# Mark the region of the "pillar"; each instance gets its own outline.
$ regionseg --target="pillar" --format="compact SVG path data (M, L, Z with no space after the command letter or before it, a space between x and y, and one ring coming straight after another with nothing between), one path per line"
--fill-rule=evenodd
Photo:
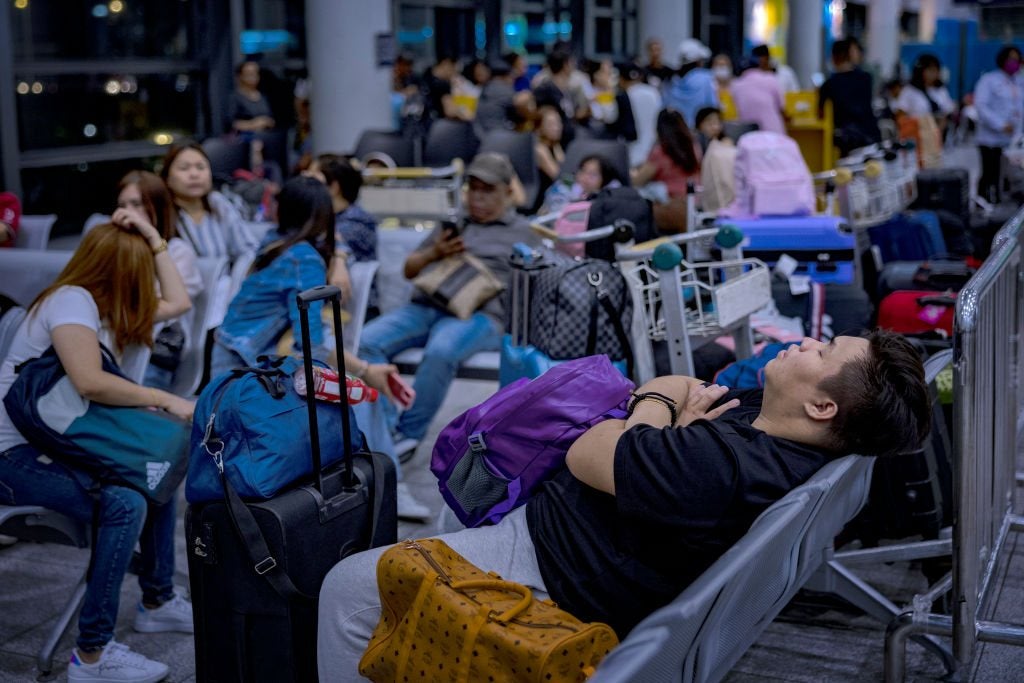
M681 41L694 35L692 23L693 11L692 0L642 0L639 8L640 44L637 49L642 62L645 58L645 50L644 45L649 38L657 38L663 43L663 58L666 64L678 66L678 47Z
M811 86L813 73L824 73L823 38L823 0L789 0L789 22L787 46L787 63L795 72L803 89Z
M335 0L306 0L307 63L311 82L311 119L314 153L351 152L363 130L370 129L390 129L392 125L390 98L391 92L391 66L377 67L375 37L379 33L393 33L391 18L391 2L339 2Z
M867 40L865 61L877 66L877 73L882 81L893 77L896 72L899 55L899 40L901 5L900 0L871 0L868 6L867 19Z
M13 41L11 19L14 12L5 6L0 17L0 120L6 122L0 129L0 190L13 191L25 204L25 198L22 192L19 161L20 153L17 124L18 120L14 74Z
M929 43L933 41L939 9L939 4L938 0L919 0L918 29L917 41Z

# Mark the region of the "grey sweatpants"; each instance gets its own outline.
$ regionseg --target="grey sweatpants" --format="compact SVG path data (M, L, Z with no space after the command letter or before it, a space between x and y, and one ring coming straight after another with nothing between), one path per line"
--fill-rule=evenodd
M318 634L318 668L320 681L330 683L365 680L358 674L358 663L380 618L381 608L376 576L377 561L387 548L377 548L348 557L333 568L326 577L320 592ZM455 551L483 570L496 572L505 579L529 586L537 600L548 597L537 563L534 547L527 527L525 508L521 506L495 526L464 530L438 536Z

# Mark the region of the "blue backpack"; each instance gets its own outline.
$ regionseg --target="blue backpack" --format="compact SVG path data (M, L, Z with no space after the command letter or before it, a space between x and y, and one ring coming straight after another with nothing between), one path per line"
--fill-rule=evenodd
M173 498L185 472L188 447L189 424L163 411L139 407L114 406L88 400L80 395L67 375L54 348L50 348L43 354L16 367L17 376L3 400L10 419L29 443L41 452L74 468L88 472L100 480L134 488L156 504L164 504ZM127 380L109 350L101 345L103 370Z
M718 372L714 379L716 384L734 389L764 388L764 367L782 351L790 346L799 345L801 342L769 343L756 355L730 364Z
M293 389L293 374L303 369L300 359L287 357L262 357L257 367L240 368L215 378L202 393L195 407L191 441L191 455L186 482L186 500L192 504L224 499L225 494L215 456L221 457L225 474L242 499L265 500L297 481L311 476L313 469L306 400ZM322 464L324 468L343 459L341 404L317 401L317 412ZM346 405L352 430L350 438L353 452L365 450L365 441L350 407Z

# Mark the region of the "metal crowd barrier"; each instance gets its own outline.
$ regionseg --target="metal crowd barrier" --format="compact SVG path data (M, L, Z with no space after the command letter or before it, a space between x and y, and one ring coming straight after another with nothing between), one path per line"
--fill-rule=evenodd
M991 255L958 295L954 327L954 454L955 470L953 564L951 580L944 581L926 595L915 598L915 609L894 618L888 629L885 652L885 678L888 683L904 680L906 639L913 635L932 634L952 637L953 654L958 671L968 670L978 641L1024 646L1024 625L987 620L993 606L990 599L1002 569L1001 556L1011 532L1024 532L1024 516L1014 514L1016 487L1021 475L1016 473L1017 423L1021 395L1020 376L1023 346L1020 339L1024 317L1024 209L996 235ZM931 600L951 588L952 615L930 613Z

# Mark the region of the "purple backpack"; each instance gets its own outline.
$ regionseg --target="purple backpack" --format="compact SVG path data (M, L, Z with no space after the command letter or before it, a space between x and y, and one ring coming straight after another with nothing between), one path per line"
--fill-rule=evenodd
M613 366L607 356L597 355L569 361L556 366L533 380L523 378L504 387L484 402L460 415L441 431L432 453L431 470L438 479L441 494L460 520L469 528L495 522L529 499L537 487L563 465L566 453L575 440L593 425L610 418L624 419L628 401L634 385Z

